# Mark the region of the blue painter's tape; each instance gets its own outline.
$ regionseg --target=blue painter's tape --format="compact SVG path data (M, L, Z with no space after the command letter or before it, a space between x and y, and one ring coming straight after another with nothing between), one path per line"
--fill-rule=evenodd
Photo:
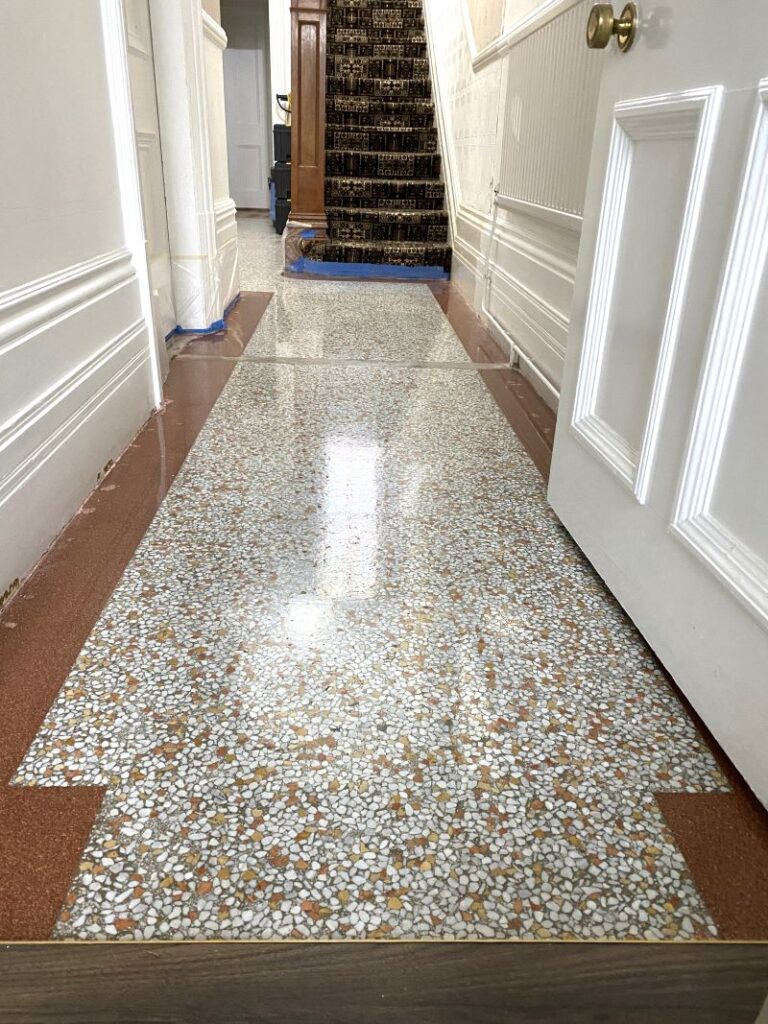
M222 320L216 321L207 328L185 328L177 327L175 333L181 335L205 335L217 333L226 329L226 322L223 318Z
M213 323L209 327L204 329L192 328L184 328L177 326L174 331L167 336L170 337L174 334L183 335L205 335L214 334L226 329L226 318L241 298L241 294L239 293L227 307L224 312L224 318Z
M415 267L386 264L374 264L312 261L302 257L289 266L289 271L302 273L362 279L369 278L382 278L396 280L448 280L451 275L441 266L419 266Z

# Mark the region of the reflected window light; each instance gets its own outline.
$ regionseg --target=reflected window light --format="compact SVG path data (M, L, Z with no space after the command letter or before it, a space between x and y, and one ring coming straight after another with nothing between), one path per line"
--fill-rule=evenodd
M324 544L318 575L318 590L325 597L336 598L364 596L371 593L376 582L378 535L378 464L381 452L377 445L348 438L330 441L326 447L326 482L323 505L325 523Z
M326 626L328 618L327 611L319 601L312 597L304 596L293 599L289 604L285 614L285 626L289 639L298 645L302 646L318 638L323 632Z

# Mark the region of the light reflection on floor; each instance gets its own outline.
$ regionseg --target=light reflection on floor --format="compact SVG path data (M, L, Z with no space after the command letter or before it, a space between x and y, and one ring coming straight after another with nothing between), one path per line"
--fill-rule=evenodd
M57 926L58 937L710 938L715 930L653 799L655 790L708 791L726 784L646 648L548 509L541 480L473 369L242 364L232 378L18 772L17 785L106 784L109 792ZM244 288L277 282L277 314L260 325L248 351L317 353L331 360L347 355L452 359L460 346L427 288L286 282L277 276L277 247L256 219L244 230Z

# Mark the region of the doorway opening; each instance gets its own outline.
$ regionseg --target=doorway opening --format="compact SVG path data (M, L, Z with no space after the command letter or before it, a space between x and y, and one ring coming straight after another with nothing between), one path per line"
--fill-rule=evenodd
M271 100L272 78L270 63L270 13L268 0L221 0L221 24L228 37L228 46L224 53L224 76L230 193L238 209L267 211L270 204L269 185L272 160L272 104Z

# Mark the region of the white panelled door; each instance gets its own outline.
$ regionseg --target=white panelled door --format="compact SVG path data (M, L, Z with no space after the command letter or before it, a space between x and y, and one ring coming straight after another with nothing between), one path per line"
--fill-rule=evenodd
M768 35L763 29L768 11L767 0L650 0L641 7L637 39L628 54L619 53L614 41L602 82L549 495L554 509L763 802L768 804L768 275Z
M238 208L265 209L269 207L268 181L271 163L271 131L269 120L271 106L268 96L268 30L263 18L258 18L256 49L227 48L224 53L224 76L226 107L230 194Z
M164 340L177 326L172 286L172 275L164 180L149 6L149 0L125 0L126 31L128 50L128 60L141 187L153 312L161 363L166 373L168 362Z

